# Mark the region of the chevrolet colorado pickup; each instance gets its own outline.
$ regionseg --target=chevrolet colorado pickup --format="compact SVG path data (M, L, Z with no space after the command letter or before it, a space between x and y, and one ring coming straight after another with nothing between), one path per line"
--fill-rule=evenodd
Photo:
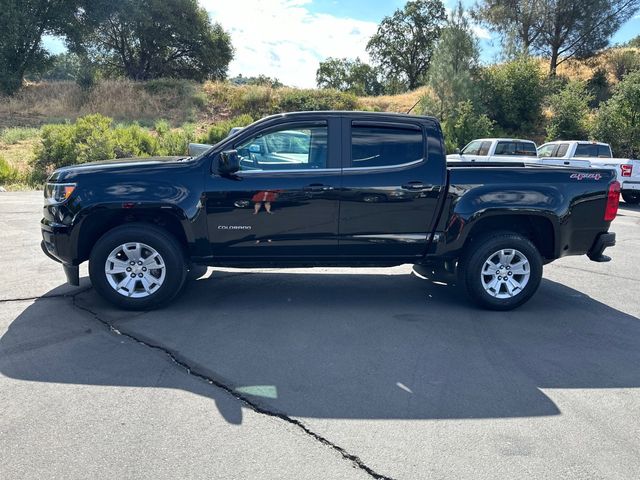
M78 266L88 259L91 284L105 299L125 309L153 309L178 295L190 272L206 266L231 266L236 267L391 266L412 262L454 276L478 305L491 309L508 310L525 303L539 287L544 264L566 255L586 255L593 261L608 261L603 249L615 243L615 234L607 232L618 208L619 186L612 169L587 169L518 164L456 162L447 167L440 125L434 118L396 114L359 112L300 112L270 116L250 125L195 157L123 159L58 168L46 183L44 217L41 222L44 253L62 263L69 283L79 284Z

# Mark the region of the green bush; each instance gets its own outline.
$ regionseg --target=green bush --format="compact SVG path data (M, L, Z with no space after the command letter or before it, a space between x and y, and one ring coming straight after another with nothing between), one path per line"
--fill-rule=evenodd
M156 79L149 80L143 84L143 88L150 94L155 95L160 95L165 94L176 95L182 97L187 97L193 95L195 92L195 84L191 81L182 79L164 78Z
M0 185L6 185L14 182L18 180L19 176L18 171L13 167L0 155Z
M640 69L627 74L621 82L615 86L612 98L606 102L602 104L596 115L592 136L597 140L611 144L614 155L621 157L628 157L637 158L640 154Z
M0 130L0 142L11 145L26 140L37 137L40 131L38 128L20 127L13 127Z
M256 118L271 114L276 112L274 92L272 88L265 86L252 85L244 88L240 91L240 95L236 95L232 96L231 104L231 108L235 111L241 114L246 114Z
M253 119L249 114L244 114L231 119L218 122L212 126L204 136L200 138L200 143L215 144L227 137L231 129L235 127L243 127L253 123Z
M164 128L160 125L156 124L156 132L158 135L159 149L157 155L168 155L172 156L176 155L184 155L188 153L188 144L195 140L195 128L191 125L186 125L179 129L172 129Z
M492 135L494 126L492 121L485 115L476 113L472 101L464 101L458 103L449 117L443 124L443 131L447 153L453 153L455 149L463 147L472 140L478 138L488 137Z
M161 155L182 155L187 153L188 143L194 140L194 127L187 127L180 129L171 129L166 121L156 122L156 134L138 124L114 126L112 119L98 114L78 118L74 124L47 125L42 128L41 143L36 150L36 157L33 166L33 181L37 183L43 181L56 168L81 163L115 158L138 157Z
M589 105L593 97L588 94L585 82L579 81L573 81L568 83L561 91L549 97L549 104L552 116L546 127L547 133L547 140L567 139L586 139L588 135L589 127L588 123Z
M542 117L542 104L545 94L545 89L543 77L539 64L535 59L524 57L510 62L485 68L482 72L479 84L479 93L482 104L489 118L507 132L531 132L536 130L540 125Z
M328 89L318 90L310 90L286 89L281 91L281 95L277 104L277 111L283 112L294 111L342 110L355 110L359 108L359 103L358 99L355 95Z

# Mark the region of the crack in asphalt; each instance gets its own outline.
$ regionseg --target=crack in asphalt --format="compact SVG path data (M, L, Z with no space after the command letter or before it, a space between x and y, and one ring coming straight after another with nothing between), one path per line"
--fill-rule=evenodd
M70 292L68 293L37 296L27 297L10 298L6 299L0 299L0 303L13 302L29 301L42 299L57 298L72 298L79 294L83 293L91 289L91 287L87 287L87 288L77 291Z
M141 345L165 354L174 364L184 370L187 374L195 377L223 390L244 404L256 413L279 419L296 427L314 440L332 449L340 454L342 458L352 463L354 467L363 471L376 480L394 480L393 478L380 474L367 465L356 455L350 453L346 450L318 433L312 430L302 422L283 413L272 411L258 405L223 382L198 371L192 367L186 362L180 359L169 349L161 345L148 342L116 327L110 322L100 317L98 313L91 309L76 302L76 296L91 289L86 289L67 296L71 297L73 307L90 315L108 329L112 333L129 339Z

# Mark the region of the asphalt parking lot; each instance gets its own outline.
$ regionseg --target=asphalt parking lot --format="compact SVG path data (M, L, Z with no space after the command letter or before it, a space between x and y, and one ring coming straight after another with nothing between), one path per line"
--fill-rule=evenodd
M130 313L114 310L92 291L84 270L80 288L66 286L61 268L40 252L39 224L42 193L0 193L0 390L0 478L34 478L244 478L543 479L640 479L640 208L623 204L612 229L618 236L618 246L607 251L614 261L598 265L584 257L563 259L545 267L545 280L534 299L516 311L500 313L477 310L454 287L432 283L411 274L411 266L383 269L241 270L213 269L192 284L176 302L161 311Z

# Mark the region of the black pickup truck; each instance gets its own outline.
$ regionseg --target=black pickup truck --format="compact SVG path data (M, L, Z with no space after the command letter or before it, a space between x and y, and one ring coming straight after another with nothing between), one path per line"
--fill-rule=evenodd
M603 250L615 244L615 234L607 232L618 208L619 186L613 170L502 164L446 164L440 123L429 117L363 112L298 112L267 117L234 134L195 157L123 159L72 166L56 170L46 183L42 248L47 255L62 263L69 283L78 284L78 266L88 259L91 282L100 295L126 309L151 309L170 300L180 292L189 274L205 265L242 267L387 266L412 263L455 276L478 305L503 311L521 305L535 293L541 280L543 265L562 256L586 254L593 261L606 261Z

